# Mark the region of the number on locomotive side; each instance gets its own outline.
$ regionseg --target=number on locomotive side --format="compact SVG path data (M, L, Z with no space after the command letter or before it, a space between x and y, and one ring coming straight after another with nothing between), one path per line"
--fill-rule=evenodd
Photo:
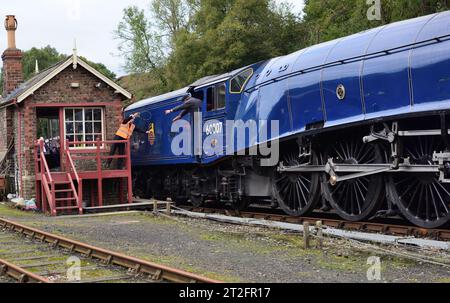
M223 127L223 123L221 122L217 122L219 123L212 123L206 126L206 135L208 136L216 134L218 134L222 133Z

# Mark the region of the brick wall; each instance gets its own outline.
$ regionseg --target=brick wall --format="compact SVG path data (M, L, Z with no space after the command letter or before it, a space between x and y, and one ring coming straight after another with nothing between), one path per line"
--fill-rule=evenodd
M22 102L20 111L23 115L22 132L22 171L23 193L25 198L35 197L35 184L34 177L35 173L34 162L35 145L37 138L37 128L36 105L62 103L71 104L94 103L104 103L104 123L105 139L113 139L114 135L121 120L122 96L115 93L113 89L104 83L99 89L95 85L102 81L96 77L79 65L75 70L70 66L43 86L32 95ZM72 88L70 84L75 82L80 84L79 88Z
M7 148L9 143L13 137L14 136L13 127L13 119L14 109L10 107L2 107L4 108L0 108L0 151L6 151Z
M6 134L7 128L7 108L3 107L5 108L0 108L0 153L6 151L7 147L7 132Z
M13 91L23 82L22 61L22 56L23 56L21 51L17 49L8 49L4 51L2 56L3 62L3 75L4 79L3 86L3 95L5 96Z

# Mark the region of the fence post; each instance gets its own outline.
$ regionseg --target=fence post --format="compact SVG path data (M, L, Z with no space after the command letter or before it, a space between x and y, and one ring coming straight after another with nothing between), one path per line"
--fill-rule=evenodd
M310 245L310 226L309 222L304 222L303 226L304 246L305 249L309 249Z
M316 233L317 239L317 247L321 249L323 246L323 228L322 221L317 221L316 223L317 235Z
M153 210L154 214L157 214L158 212L158 204L157 200L154 200L153 203Z
M169 215L170 217L171 213L171 202L166 202L166 211L167 215Z

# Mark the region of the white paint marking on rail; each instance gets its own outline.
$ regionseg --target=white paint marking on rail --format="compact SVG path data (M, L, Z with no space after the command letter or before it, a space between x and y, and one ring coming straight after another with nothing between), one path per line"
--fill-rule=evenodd
M417 246L423 248L428 248L446 250L450 249L450 242L422 239L411 237L403 237L353 231L348 231L324 226L323 230L323 234L335 237L339 237L362 241L394 245L397 244ZM234 217L217 214L208 214L193 212L182 210L173 210L172 212L175 214L185 215L194 218L204 218L226 223L239 224L243 224L276 228L293 231L303 232L303 225L265 220L246 218ZM310 226L310 232L315 232L315 228Z

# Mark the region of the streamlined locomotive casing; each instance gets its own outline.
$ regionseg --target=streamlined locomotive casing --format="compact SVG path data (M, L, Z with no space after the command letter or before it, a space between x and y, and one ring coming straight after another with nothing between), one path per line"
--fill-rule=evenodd
M310 47L288 55L257 63L223 75L203 78L189 86L194 96L203 100L201 108L201 147L217 146L218 141L207 141L211 134L222 140L223 153L210 153L206 150L194 153L194 143L187 154L177 156L171 147L178 132L172 132L172 120L178 113L166 115L164 111L179 105L188 88L135 103L126 109L126 115L141 111L141 118L137 120L138 128L151 130L149 135L135 134L132 139L132 161L135 177L148 195L163 199L170 197L174 201L189 201L196 207L209 200L231 203L236 209L242 209L255 201L277 205L290 215L300 216L309 214L321 205L323 210L332 209L345 220L360 221L382 213L391 215L400 213L413 224L427 228L435 228L450 223L450 141L448 122L450 113L450 11L395 23ZM244 156L238 153L280 138L280 158L273 168L262 165L263 154ZM193 114L183 118L193 133ZM256 126L256 131L244 131L244 138L237 136L251 125ZM274 131L272 121L278 121L278 131ZM238 85L236 90L236 79L246 80Z
M314 46L290 55L270 60L250 80L242 97L235 119L280 120L280 137L297 134L314 127L326 128L375 119L450 109L450 11L391 24L339 39ZM339 87L345 89L345 96L341 100L336 92Z
M229 93L229 79L233 73L226 78L227 92L227 106L217 115L208 115L203 107L204 124L211 119L242 121L279 120L279 137L284 138L301 133L312 128L326 128L351 124L373 119L387 119L394 116L404 116L432 111L450 109L450 11L436 14L391 24L332 41L313 46L289 55L262 62L251 67L254 71L242 94L236 96ZM154 145L150 145L145 138L141 138L140 144L133 146L133 165L155 165L197 163L210 163L228 155L214 157L174 156L170 150L171 140L174 135L170 130L174 115L165 116L163 111L180 103L179 98L185 94L188 89L183 89L176 92L136 103L127 109L127 114L141 110L145 116L139 122L144 129L149 127L143 124L154 123L155 136ZM252 138L246 138L245 144L235 144L236 149L251 147ZM345 95L338 97L337 89L345 90ZM188 116L184 119L189 122L192 118Z

